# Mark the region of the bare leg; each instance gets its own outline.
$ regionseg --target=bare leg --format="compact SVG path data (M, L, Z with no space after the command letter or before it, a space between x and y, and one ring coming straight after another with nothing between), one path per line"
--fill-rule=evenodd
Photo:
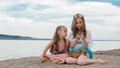
M99 58L95 60L97 61L97 62L101 64L107 64L109 62L107 61Z
M77 61L78 64L81 65L86 65L96 63L97 61L93 59L89 59L87 56L83 55L79 56L79 57Z
M72 57L68 57L66 60L66 63L71 64L76 64L77 63L77 59Z

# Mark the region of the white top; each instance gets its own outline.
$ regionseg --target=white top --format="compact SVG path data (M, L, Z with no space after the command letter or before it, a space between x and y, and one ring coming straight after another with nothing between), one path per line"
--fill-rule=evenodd
M92 42L91 32L87 30L87 34L86 34L86 40L88 42L88 48L91 49L92 46L93 46L93 43ZM74 40L74 38L73 38L73 33L71 31L67 38L70 41ZM78 43L75 46L78 46L80 49L81 47L85 46L82 44L82 39L78 40ZM82 45L79 44L80 42ZM79 44L79 45L78 44Z

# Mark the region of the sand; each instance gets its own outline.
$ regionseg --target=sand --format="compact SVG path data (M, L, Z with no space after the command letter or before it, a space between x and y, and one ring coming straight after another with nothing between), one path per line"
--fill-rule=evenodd
M104 51L100 51L94 52L94 53L95 58L96 56L109 61L109 63L104 65L99 64L95 63L97 64L93 64L82 66L74 64L54 64L50 62L49 61L44 63L40 64L39 60L39 56L37 57L28 57L17 59L12 59L1 61L0 62L0 68L120 68L120 49L116 49L114 50Z

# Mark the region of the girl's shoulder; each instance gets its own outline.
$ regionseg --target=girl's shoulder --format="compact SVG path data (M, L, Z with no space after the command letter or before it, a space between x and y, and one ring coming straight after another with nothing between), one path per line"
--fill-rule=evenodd
M55 42L52 38L51 42Z
M53 44L56 42L53 40L52 40L48 43Z

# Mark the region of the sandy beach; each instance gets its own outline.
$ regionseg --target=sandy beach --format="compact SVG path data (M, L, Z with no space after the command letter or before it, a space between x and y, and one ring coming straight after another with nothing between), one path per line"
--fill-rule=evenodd
M54 64L50 62L47 62L40 64L39 60L39 56L33 57L28 57L17 59L12 59L8 60L0 61L0 68L120 68L120 49L116 49L114 50L104 51L100 51L94 52L94 56L96 57L96 56L109 61L109 63L104 65L99 64L95 63L97 64L92 64L83 66L72 64Z

